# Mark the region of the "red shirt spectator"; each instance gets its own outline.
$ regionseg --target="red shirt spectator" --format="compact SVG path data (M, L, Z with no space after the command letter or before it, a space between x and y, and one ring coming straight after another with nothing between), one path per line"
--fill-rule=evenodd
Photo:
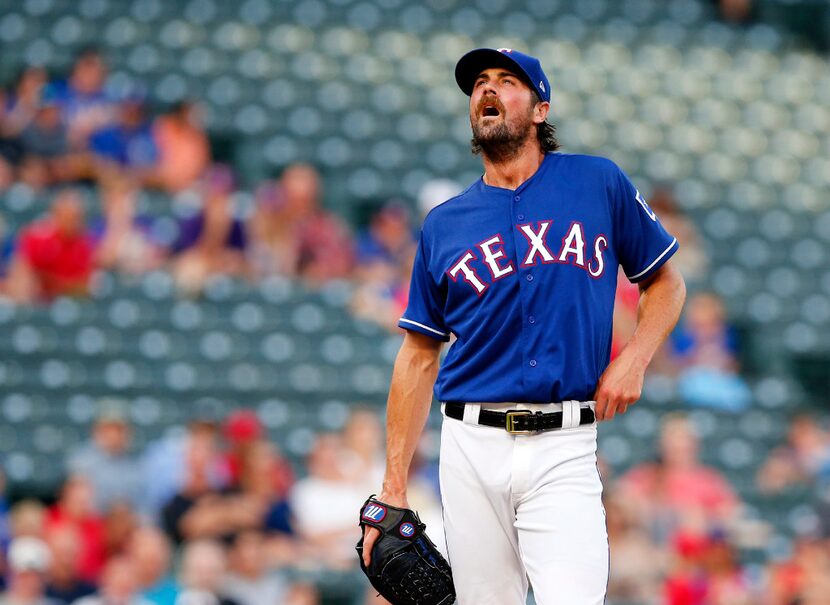
M93 506L93 489L89 481L83 477L75 476L68 479L63 488L59 501L48 510L45 524L47 536L58 529L68 527L76 531L78 538L78 575L82 580L95 583L105 563L106 557L105 538L106 534L104 522L95 512Z
M228 448L225 454L225 462L230 474L230 482L233 487L239 487L243 481L246 463L253 453L260 451L265 435L265 430L254 410L236 410L228 416L223 427L223 432ZM289 464L275 452L268 452L273 459L269 470L272 477L272 486L276 496L281 498L285 496L294 482L294 475Z
M26 228L21 235L18 245L17 256L10 272L10 287L18 299L23 302L39 299L49 300L59 295L79 295L87 293L94 264L94 248L93 241L84 224L84 214L82 204L77 193L67 190L58 195L51 208L49 217Z
M738 512L739 501L729 483L714 469L703 465L698 458L699 440L687 419L680 417L671 417L664 422L660 437L660 461L643 464L633 468L620 479L621 492L632 507L642 518L645 525L666 522L669 530L682 526L689 520L703 521L706 526L717 527L728 525Z

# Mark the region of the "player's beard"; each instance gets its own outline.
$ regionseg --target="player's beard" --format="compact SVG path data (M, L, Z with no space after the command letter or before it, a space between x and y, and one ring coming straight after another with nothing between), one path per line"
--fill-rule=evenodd
M507 119L503 109L501 111L502 118L495 123L484 123L481 117L471 122L473 136L471 140L471 148L474 155L482 154L490 161L496 163L511 159L517 155L529 138L535 136L535 129L532 120L532 107L526 114L511 121Z

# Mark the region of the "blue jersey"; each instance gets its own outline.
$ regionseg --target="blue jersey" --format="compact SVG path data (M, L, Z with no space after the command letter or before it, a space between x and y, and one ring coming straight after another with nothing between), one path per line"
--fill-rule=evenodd
M678 250L677 240L667 233L626 175L610 159L549 152L535 174L514 191L487 185L480 179L461 194L434 208L425 219L413 268L408 306L398 326L446 341L452 333L457 337L444 359L434 388L439 401L508 402L552 402L591 399L610 357L614 300L619 265L633 283L647 279Z

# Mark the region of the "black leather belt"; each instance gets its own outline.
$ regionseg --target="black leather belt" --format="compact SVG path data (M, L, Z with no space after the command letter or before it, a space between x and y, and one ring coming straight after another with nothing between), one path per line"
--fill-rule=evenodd
M503 412L484 409L480 409L479 414L478 424L505 429L512 434L522 434L561 429L563 421L563 411L544 413L540 411L534 412L527 410L508 410ZM449 401L445 403L444 411L446 416L458 420L463 420L465 402ZM590 424L595 421L594 411L589 407L580 407L580 425Z

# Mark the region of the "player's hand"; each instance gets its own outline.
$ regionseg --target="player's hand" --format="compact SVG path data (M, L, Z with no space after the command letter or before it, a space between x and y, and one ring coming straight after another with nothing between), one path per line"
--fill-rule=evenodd
M362 557L365 566L369 566L371 559L371 555L374 545L381 533L375 528L366 526L364 529L364 537ZM400 508L410 508L407 499L406 494L395 495L387 494L383 491L377 499L381 502Z
M598 421L612 419L616 413L624 413L628 407L640 398L643 386L645 366L623 350L617 358L611 362L599 379L597 389L594 395L596 417Z

